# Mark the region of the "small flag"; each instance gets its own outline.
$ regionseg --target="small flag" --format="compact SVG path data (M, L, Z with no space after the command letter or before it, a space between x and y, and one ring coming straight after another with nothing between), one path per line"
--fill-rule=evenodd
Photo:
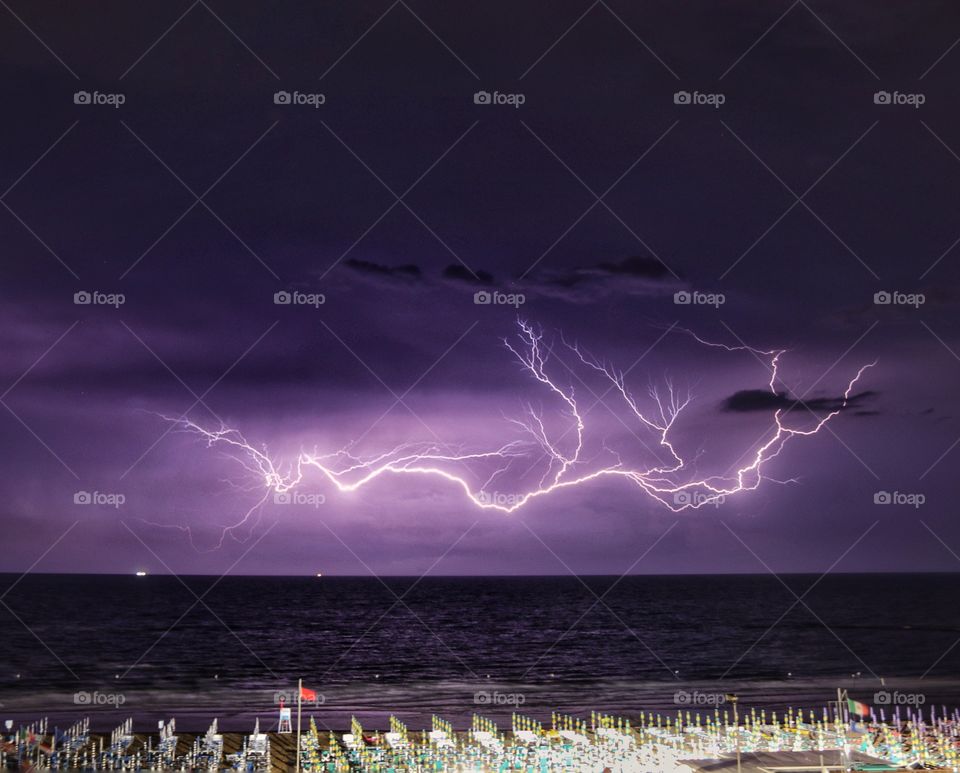
M300 691L300 696L301 700L308 701L316 701L317 697L316 691L306 688L301 686Z
M862 717L868 716L870 712L870 707L863 703L848 698L847 701L849 711Z

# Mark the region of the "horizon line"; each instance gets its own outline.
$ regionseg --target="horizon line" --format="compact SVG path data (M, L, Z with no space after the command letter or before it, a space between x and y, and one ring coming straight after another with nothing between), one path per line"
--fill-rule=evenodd
M216 577L224 579L234 578L361 579L380 579L387 578L424 580L431 579L545 579L613 578L646 577L652 578L683 577L766 577L799 576L822 576L822 571L787 571L774 574L769 572L686 572L619 574L614 573L554 574L386 574L311 574L307 573L287 574L244 574L148 572L145 577ZM0 576L13 575L25 578L29 576L136 577L139 570L124 572L48 571L0 570ZM827 576L897 576L910 575L939 576L960 575L960 570L907 570L875 571L833 571Z

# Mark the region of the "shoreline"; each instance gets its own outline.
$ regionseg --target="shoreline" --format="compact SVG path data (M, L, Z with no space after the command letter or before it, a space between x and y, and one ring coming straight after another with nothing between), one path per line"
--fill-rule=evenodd
M930 707L960 706L960 679L890 679L881 684L871 678L853 679L683 682L659 683L619 680L578 684L558 680L544 684L514 683L491 680L444 680L397 684L387 681L321 685L312 682L318 701L303 704L304 721L313 716L320 726L348 727L353 716L372 726L386 726L391 713L400 716L412 726L429 725L432 714L441 714L458 726L469 726L472 714L480 713L502 723L515 711L546 722L553 711L582 716L593 710L630 717L652 711L667 716L689 713L706 715L727 709L725 694L737 693L742 708L782 712L795 709L818 710L841 688L890 714L904 696L912 697L926 713ZM175 715L184 727L204 728L216 717L224 731L245 732L258 720L267 730L276 727L280 695L289 706L295 702L296 686L280 689L269 683L231 683L223 679L187 690L123 689L117 684L73 692L41 692L21 682L16 691L0 691L0 718L28 724L43 716L62 728L89 716L91 730L106 731L133 715L138 730L148 731Z

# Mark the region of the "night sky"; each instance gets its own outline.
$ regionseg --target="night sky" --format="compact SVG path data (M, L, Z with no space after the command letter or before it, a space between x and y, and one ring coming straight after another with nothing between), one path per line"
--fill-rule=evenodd
M459 4L417 1L349 3L102 2L89 7L11 0L0 8L0 98L5 106L0 147L0 394L0 571L277 574L502 574L889 571L954 571L960 567L960 526L954 517L960 432L955 403L960 374L960 108L960 11L947 2L885 5L739 2L720 6L611 1ZM238 522L263 493L262 484L237 463L161 418L183 416L215 430L222 421L280 462L306 450L374 455L399 443L425 441L471 449L496 447L519 437L512 419L532 404L555 437L570 427L561 405L521 368L502 340L516 340L518 318L541 329L553 379L576 390L591 430L588 458L614 448L633 464L650 464L649 436L563 342L619 369L641 406L649 407L648 387L668 380L694 396L674 434L696 474L722 473L769 435L775 409L805 399L787 420L802 428L831 408L859 367L871 362L847 408L815 437L794 439L765 471L777 480L715 506L675 513L621 480L598 481L544 496L511 515L477 508L454 485L438 479L391 475L348 495L310 478L298 490L326 496L320 507L268 503L216 551L222 527ZM783 350L777 397L765 394L770 376L761 357L699 345L682 327L711 342ZM523 305L474 303L477 291L523 294ZM274 303L282 291L323 295L322 306ZM122 305L76 304L77 292L124 295ZM721 306L675 303L677 293L723 294ZM82 491L123 496L122 505L73 504ZM924 496L922 505L874 503L882 491ZM505 104L476 104L480 92L498 93Z

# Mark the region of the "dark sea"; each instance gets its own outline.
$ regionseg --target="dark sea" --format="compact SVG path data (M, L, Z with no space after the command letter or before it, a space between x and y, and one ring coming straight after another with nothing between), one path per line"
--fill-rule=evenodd
M384 728L392 711L415 730L428 725L433 712L465 727L474 711L502 721L515 710L547 719L552 710L588 716L592 709L634 716L641 711L721 710L724 693L738 693L743 707L823 707L842 686L854 697L890 712L892 706L960 706L960 575L925 575L733 576L438 578L308 578L32 575L21 578L0 603L0 718L24 723L45 716L60 726L87 715L96 729L108 729L131 715L138 730L156 729L157 721L175 716L181 730L203 730L215 716L224 730L247 730L258 716L265 730L276 725L279 698L295 701L297 679L318 695L304 710L322 725L344 730L352 713L370 726ZM5 589L19 578L4 574L0 586Z

